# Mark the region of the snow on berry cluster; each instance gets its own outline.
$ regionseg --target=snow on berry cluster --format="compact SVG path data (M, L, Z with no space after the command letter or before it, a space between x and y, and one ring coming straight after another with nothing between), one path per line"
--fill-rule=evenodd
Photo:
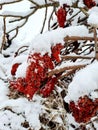
M17 78L16 80L10 81L10 87L23 94L27 96L29 98L27 99L32 99L33 95L37 92L38 92L44 96L45 97L49 96L52 91L54 88L55 84L57 80L57 77L55 75L50 77L47 77L47 75L48 71L54 69L55 65L54 61L58 63L59 61L60 63L60 56L59 58L60 52L63 47L60 43L56 44L55 46L51 47L51 56L48 55L48 53L45 53L43 56L39 53L30 54L28 58L28 65L26 71L26 76L24 78L22 77ZM19 65L20 64L16 63L12 66L11 73L13 75L15 75L16 72Z

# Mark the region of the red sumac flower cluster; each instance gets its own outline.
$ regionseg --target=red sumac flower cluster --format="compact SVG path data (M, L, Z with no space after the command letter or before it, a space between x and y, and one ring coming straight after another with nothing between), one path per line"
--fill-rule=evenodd
M12 88L18 91L19 92L24 93L22 94L26 95L30 100L36 92L40 92L40 94L41 94L45 97L49 96L50 94L54 88L56 81L57 81L57 77L54 75L53 77L49 77L48 79L47 75L48 71L54 69L55 65L54 61L60 62L60 60L59 56L60 52L63 47L61 44L56 44L52 49L51 47L52 53L50 57L47 52L44 56L43 54L43 56L39 53L30 54L28 58L28 66L26 70L26 74L25 78L23 78L21 77L13 81L10 81L10 84L11 88Z
M73 116L75 118L76 122L80 123L84 123L89 122L92 117L96 116L96 115L98 111L98 98L94 100L91 99L87 96L83 96L85 97L80 97L77 103L75 105L75 102L73 101L70 102L69 106Z
M64 24L66 20L67 13L66 9L65 9L62 7L60 7L57 12L56 15L57 15L57 19L59 27L63 27L64 29Z
M84 3L89 9L95 6L96 6L96 2L93 0L83 0Z

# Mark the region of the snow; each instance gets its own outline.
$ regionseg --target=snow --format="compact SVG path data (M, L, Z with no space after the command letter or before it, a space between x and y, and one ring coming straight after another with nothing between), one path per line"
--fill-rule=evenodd
M0 113L0 117L2 121L1 123L0 121L0 128L2 128L2 130L6 130L6 128L12 129L15 130L21 129L22 130L27 130L21 126L21 123L25 122L26 119L28 121L30 126L36 130L39 130L41 127L39 119L39 114L42 114L43 112L43 107L40 103L40 99L41 100L39 96L36 95L36 97L34 97L35 102L31 101L33 102L29 102L27 99L23 98L18 99L14 100L13 99L9 100L10 99L5 99L5 100L1 102L0 107L1 112ZM4 109L4 108L6 108L5 112ZM11 124L8 123L12 122L11 123ZM11 111L9 110L12 109Z
M0 4L5 3L9 3L7 2L11 3L9 2L16 2L20 0L0 0Z
M68 88L68 93L64 100L69 103L70 101L74 101L76 102L79 98L80 97L85 95L89 95L88 96L97 89L98 89L98 78L97 74L98 70L98 62L96 61L97 62L90 64L92 65L89 65L83 69L76 73L75 77L74 77L72 82L70 84ZM94 98L98 97L98 93L94 94L96 95L92 94L92 98L94 99Z
M17 69L15 77L17 78L20 77L25 77L26 75L26 70L28 65L27 62L24 62L20 65L19 65L18 69Z
M94 27L98 27L98 18L97 20L98 14L98 7L93 7L89 12L88 24Z
M62 5L66 3L68 5L72 6L73 4L74 3L78 0L59 0L60 4Z

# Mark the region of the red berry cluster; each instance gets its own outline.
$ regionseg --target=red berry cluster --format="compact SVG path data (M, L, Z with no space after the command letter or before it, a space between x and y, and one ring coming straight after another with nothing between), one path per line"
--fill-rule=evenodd
M96 116L96 115L98 111L98 98L94 100L91 99L87 96L83 96L85 97L80 97L76 105L75 102L71 101L69 105L71 111L74 118L75 118L76 122L81 123L85 123L89 121L90 121L91 118L95 116Z
M95 6L96 6L96 2L93 0L83 0L84 3L89 9Z
M62 7L60 7L57 12L56 15L57 15L57 19L59 27L60 27L64 28L64 24L66 20L67 13L66 9L65 9Z
M29 64L26 70L26 74L25 78L21 78L21 77L15 80L10 82L10 84L11 88L12 88L18 91L19 92L23 93L25 95L30 99L32 98L35 93L39 91L41 95L42 94L45 97L49 96L52 91L54 88L55 84L57 80L57 77L56 76L50 77L48 79L47 75L49 68L50 70L54 69L55 64L54 63L53 61L55 60L60 62L59 56L57 55L59 55L61 50L63 46L61 44L58 44L52 48L55 48L55 49L52 49L52 53L51 57L50 57L47 52L45 55L41 56L41 54L39 53L34 53L33 55L29 55L28 60L28 64ZM57 49L57 51L55 50L56 49Z

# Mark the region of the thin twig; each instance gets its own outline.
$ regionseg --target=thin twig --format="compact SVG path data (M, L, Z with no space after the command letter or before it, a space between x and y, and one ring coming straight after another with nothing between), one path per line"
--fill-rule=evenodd
M50 22L52 18L53 14L55 11L55 7L53 7L53 9L49 18L48 23L48 30L50 30Z
M41 30L41 34L43 32L47 18L47 12L48 8L46 7L45 13L45 17L43 23L42 29ZM47 0L45 0L45 4L47 4Z
M19 51L23 48L28 48L28 46L24 46L20 47L15 53L15 57L14 55L15 58L19 53Z

